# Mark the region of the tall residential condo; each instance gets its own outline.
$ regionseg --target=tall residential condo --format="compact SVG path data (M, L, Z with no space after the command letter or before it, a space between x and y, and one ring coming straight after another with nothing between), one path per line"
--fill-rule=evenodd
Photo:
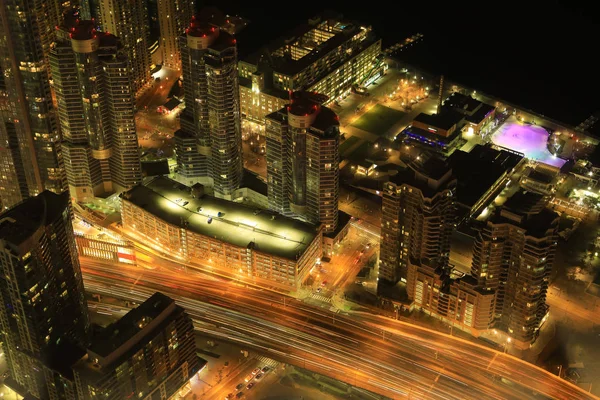
M290 103L282 109L267 116L265 120L268 193L269 207L282 214L297 217L313 223L323 223L324 232L334 232L338 223L339 180L339 118L332 110L320 104L321 96L305 92L296 92L290 95Z
M0 7L0 70L3 75L0 84L0 195L4 208L9 207L28 197L36 195L47 189L58 193L66 189L66 183L59 146L60 138L56 123L52 100L46 56L52 38L58 5L55 1L42 2L31 0L5 0Z
M38 399L57 399L66 397L57 393L69 386L62 385L60 377L54 371L62 361L67 362L68 356L64 351L65 345L86 346L88 341L89 322L81 272L74 237L68 195L65 191L61 196L45 190L36 197L32 197L0 215L0 299L3 304L0 308L1 340L10 375L14 386Z
M119 39L111 34L96 31L92 21L81 21L75 14L65 14L64 23L57 32L57 39L50 54L59 118L63 141L62 150L69 189L72 197L78 201L97 196L129 189L141 181L141 169L134 115L134 98L127 61Z
M179 37L184 31L193 14L194 3L189 0L157 0L158 18L160 29L160 50L162 53L162 66L178 70L181 69L181 56L179 46Z
M230 198L241 183L243 166L242 159L242 146L239 105L239 93L236 60L236 42L233 36L213 24L195 17L180 40L185 100L186 106L181 116L181 129L175 133L175 146L180 177L187 184L199 182L213 186L215 195L219 197Z
M428 157L422 156L409 165L409 168L395 176L384 185L382 209L381 248L379 279L381 283L395 283L399 280L406 281L410 265L437 268L445 268L448 262L450 246L450 237L454 224L454 195L456 181L447 162L434 156ZM407 282L407 290L410 297L411 283Z
M147 84L151 81L150 58L150 53L148 50L148 31L147 6L145 0L98 0L98 6L102 31L112 34L120 38L127 56L128 65L133 93L136 94Z
M480 288L495 294L495 304L492 315L495 325L507 331L515 341L514 346L527 348L534 339L548 311L546 296L557 244L559 215L545 208L548 200L547 196L531 192L519 192L510 198L498 212L488 220L485 226L476 236L471 274Z
M79 400L114 399L126 399L135 397L142 400L169 399L187 382L197 373L201 365L201 360L197 357L193 323L188 314L170 298L160 293L155 293L143 303L95 335L86 353L73 367L75 381Z

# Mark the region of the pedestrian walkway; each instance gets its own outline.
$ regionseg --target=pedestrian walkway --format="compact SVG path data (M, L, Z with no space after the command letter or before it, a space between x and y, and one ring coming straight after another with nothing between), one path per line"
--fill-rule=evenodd
M261 364L260 368L267 366L273 369L279 365L279 362L277 361L261 355L258 355L256 358L260 363Z
M323 295L313 293L311 296L311 298L327 303L331 303L331 298L327 297Z

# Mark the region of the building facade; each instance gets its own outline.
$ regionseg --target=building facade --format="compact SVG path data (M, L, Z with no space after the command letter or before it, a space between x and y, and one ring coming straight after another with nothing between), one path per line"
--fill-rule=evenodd
M147 5L145 0L98 0L98 6L102 31L119 37L125 51L128 64L128 76L130 77L133 93L136 94L146 85L151 82L151 62L148 41L149 37L148 26L148 14Z
M160 177L122 194L122 219L123 227L167 251L192 262L197 262L218 273L258 285L292 291L298 288L322 254L322 234L319 226L311 225L266 211L261 211L236 203L205 195L192 194L191 189L169 179Z
M174 300L160 293L155 293L143 303L109 326L95 336L84 357L73 366L74 376L79 400L122 399L133 397L144 400L169 399L200 370L201 360L197 357L193 323L183 308L175 304Z
M290 103L282 109L267 116L265 126L268 194L269 208L279 213L303 219L310 222L323 224L325 232L333 232L338 226L339 178L339 118L332 110L323 106L307 92L295 92L290 97Z
M0 299L4 305L0 309L0 320L4 354L12 379L21 390L39 399L57 399L55 383L60 380L52 371L51 367L65 357L60 347L68 342L78 346L85 346L88 342L89 321L82 279L72 227L68 193L59 195L46 191L25 201L0 215Z
M351 91L352 85L361 85L374 69L378 68L379 62L378 57L381 52L381 41L375 37L371 27L359 26L353 22L344 20L338 16L322 16L310 20L307 25L296 29L293 38L288 38L275 42L265 50L254 54L239 62L240 88L243 116L250 121L264 123L264 117L279 108L272 108L286 98L285 92L305 90L324 94L332 101L341 98Z
M445 161L434 156L424 160L419 160L411 163L406 171L397 175L384 185L382 208L381 249L379 273L379 281L395 284L398 280L407 281L407 290L409 297L413 298L414 282L409 281L409 265L416 268L420 265L445 268L448 262L450 245L450 237L455 221L454 199L456 182L451 169Z
M0 8L0 69L3 75L0 90L2 97L0 101L0 189L3 207L7 208L31 196L35 196L46 189L58 193L66 189L66 182L60 150L60 139L53 107L47 59L50 44L53 39L54 26L60 15L61 5L56 1L38 2L31 0L6 0Z
M213 186L215 195L224 198L230 198L241 183L243 169L238 80L237 75L237 53L235 40L232 35L222 30L218 26L194 17L184 36L180 37L183 77L186 106L181 116L181 130L175 133L175 142L179 175L187 183L201 182ZM196 139L195 146L191 141L192 136Z
M135 99L127 60L118 38L103 32L97 32L92 21L80 21L76 15L69 15L60 29L50 55L61 130L63 138L62 149L69 189L72 197L78 201L131 188L141 180L141 165L134 116Z
M194 2L186 0L157 0L158 18L160 29L160 50L162 53L162 66L173 69L181 70L181 59L179 45L179 37L184 31L193 14Z
M526 349L534 339L548 312L546 298L558 237L558 214L545 208L548 198L542 195L530 192L519 192L507 201L499 213L489 220L476 237L471 275L476 279L479 287L495 294L495 306L493 312L493 318L495 325L507 331L514 340L515 346Z

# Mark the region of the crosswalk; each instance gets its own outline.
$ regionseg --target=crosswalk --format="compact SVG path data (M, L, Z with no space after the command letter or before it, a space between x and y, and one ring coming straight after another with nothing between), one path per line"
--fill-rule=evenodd
M267 366L271 368L274 368L280 363L277 361L261 355L259 355L256 357L259 361L261 365L261 368Z
M331 298L325 296L320 294L313 293L311 296L311 298L327 303L331 303Z

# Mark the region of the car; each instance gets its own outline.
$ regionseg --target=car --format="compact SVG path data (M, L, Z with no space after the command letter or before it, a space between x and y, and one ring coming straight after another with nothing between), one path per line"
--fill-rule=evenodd
M263 373L259 373L255 376L255 380L258 381L262 379L263 375Z
M322 282L322 286L325 287L327 284L328 283L327 280L325 280Z
M246 385L246 389L248 390L252 389L255 385L255 383L253 382L251 382Z
M260 368L256 368L252 371L252 375L256 375L261 372L261 369Z
M229 393L225 398L225 400L232 400L234 398L234 394L233 393Z
M241 390L244 386L244 384L243 383L239 383L236 387L236 391L237 391Z
M250 382L254 377L254 375L253 374L249 374L245 379L245 382Z
M323 288L319 287L316 289L317 293L320 293L322 289Z
M240 398L244 397L244 393L242 392L240 392L236 394L236 398L240 399Z
M263 367L261 371L263 372L261 373L266 373L271 370L270 369L268 366L264 366L266 367Z

